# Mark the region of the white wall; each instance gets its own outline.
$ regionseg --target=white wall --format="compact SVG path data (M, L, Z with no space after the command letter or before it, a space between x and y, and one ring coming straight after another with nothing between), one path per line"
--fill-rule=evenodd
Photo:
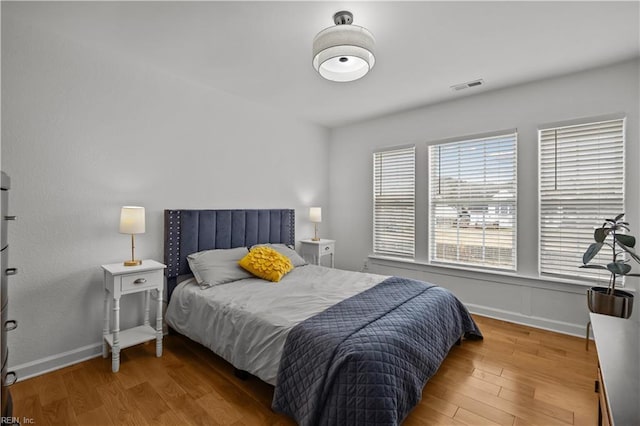
M416 257L423 262L398 262L376 259L368 259L368 270L379 273L405 275L437 283L451 289L475 312L573 334L582 334L588 319L586 304L586 285L538 279L537 190L537 129L539 125L623 112L627 117L627 218L631 223L636 235L640 234L639 181L640 148L638 127L639 103L639 64L637 60L501 90L492 91L332 130L330 154L330 193L332 238L336 239L337 267L360 270L372 249L372 184L371 153L378 148L416 143L417 155ZM512 129L518 130L518 273L514 276L466 271L425 265L427 258L427 143L449 138ZM637 289L637 280L630 279L630 288Z
M10 281L10 317L19 320L19 329L9 334L10 364L22 377L96 354L100 350L103 301L101 264L121 261L130 255L130 237L117 233L120 206L130 204L146 206L147 232L136 239L138 256L162 261L163 208L296 208L298 239L312 236L313 228L307 219L309 205L328 206L328 130L292 119L275 111L176 77L101 48L59 38L14 21L5 12L2 24L2 169L12 177L11 212L19 217L10 227L11 264L20 270ZM124 327L138 319L139 298L133 296L121 302ZM329 221L325 219L322 230L330 232ZM308 160L313 158L314 170L309 169Z

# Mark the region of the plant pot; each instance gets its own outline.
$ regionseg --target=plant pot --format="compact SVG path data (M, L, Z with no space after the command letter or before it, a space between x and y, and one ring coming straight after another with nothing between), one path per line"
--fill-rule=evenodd
M587 291L588 307L591 312L601 314L619 317L627 319L631 316L633 305L634 295L628 292L616 289L613 294L608 294L608 288L604 287L592 287Z

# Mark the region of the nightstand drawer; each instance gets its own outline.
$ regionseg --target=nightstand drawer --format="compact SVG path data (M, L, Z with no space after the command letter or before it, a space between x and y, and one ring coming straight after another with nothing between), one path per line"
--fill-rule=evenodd
M300 241L300 252L303 258L308 262L317 265L322 265L321 259L325 256L330 256L331 260L331 268L334 264L335 240L322 239L318 240L307 239Z
M320 256L332 254L334 253L334 249L335 245L332 241L331 243L321 244L319 248L319 254Z
M163 278L161 269L155 271L151 271L122 275L121 277L121 292L125 293L138 291L142 289L153 288L158 288Z

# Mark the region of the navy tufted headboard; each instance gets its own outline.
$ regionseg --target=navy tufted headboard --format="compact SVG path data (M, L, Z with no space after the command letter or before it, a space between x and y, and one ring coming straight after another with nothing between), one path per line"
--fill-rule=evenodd
M200 251L214 249L226 249L238 247L250 247L255 244L266 243L277 243L295 245L295 211L291 209L251 209L247 210L164 210L164 261L167 266L165 273L167 277L167 301L171 297L178 276L191 273L187 261L187 255Z

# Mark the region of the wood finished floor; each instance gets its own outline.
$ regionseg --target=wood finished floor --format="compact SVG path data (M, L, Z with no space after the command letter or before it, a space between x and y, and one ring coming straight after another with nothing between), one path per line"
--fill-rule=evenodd
M97 358L44 375L16 383L11 389L14 400L14 416L31 418L34 425L235 425L294 425L293 420L271 411L272 387L255 378L243 381L236 378L230 365L203 347L181 336L171 335L164 339L165 352L162 358L155 358L155 343L145 344L123 350L120 373L112 374L110 359ZM594 380L597 369L597 357L593 343L587 353L582 339L481 317L474 315L485 337L484 341L466 342L453 349L437 373L425 386L422 400L405 421L404 425L595 425L597 421L597 396L594 392Z

